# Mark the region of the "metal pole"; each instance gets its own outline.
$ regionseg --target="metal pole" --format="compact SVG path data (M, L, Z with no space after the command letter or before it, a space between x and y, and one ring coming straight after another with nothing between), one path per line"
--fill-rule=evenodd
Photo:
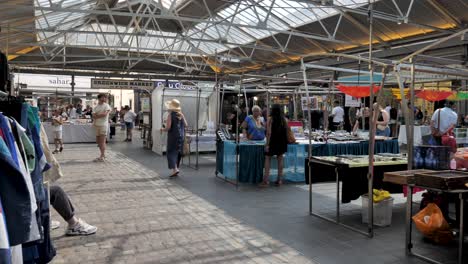
M370 88L370 117L372 117L372 122L369 128L369 151L368 149L369 157L368 180L368 215L369 219L368 224L368 229L369 237L373 237L373 187L374 165L374 155L375 133L375 126L374 109L373 105L374 99L374 82L373 84L374 69L372 60L373 58L373 0L369 0L369 64L370 80L369 84Z
M150 92L148 90L149 98L150 109L149 114L149 131L147 136L148 138L146 139L147 145L148 148L152 149L153 142L152 133L152 126L153 122L152 118L153 114L152 112L153 108L152 97L152 92L154 92L155 88ZM144 114L143 115L144 117Z
M166 87L164 84L161 100L161 127L165 126L164 125L164 121L163 117L164 113L164 100ZM164 155L163 145L164 145L162 141L162 137L163 133L161 131L160 135L161 134L159 142L161 149L161 155Z
M463 193L459 193L460 210L459 215L460 213L459 220L459 228L458 255L458 263L461 264L463 263L463 257L464 251L463 252L464 237L464 209L465 211L464 205L465 201Z
M239 186L239 168L240 150L240 140L239 129L239 125L237 125L237 132L238 136L236 138L236 188L240 187ZM239 104L241 94L241 90L243 85L243 76L242 78L241 76L239 89L237 97L238 106ZM237 121L239 124L239 118L237 114Z
M411 255L412 245L412 240L411 236L412 230L412 222L411 218L412 214L413 198L413 187L409 185L405 188L407 188L407 192L406 213L406 219L405 223L406 227L406 235L405 252L407 256Z
M75 88L75 76L73 73L71 76L71 84L70 82L71 88L71 93L70 104L73 104L73 98L75 94L74 92Z
M293 109L294 113L294 120L296 120L297 122L298 118L297 103L297 89L295 89L293 95L293 105L294 111Z
M308 148L308 155L307 164L308 168L309 190L309 213L312 214L312 191L311 172L310 161L312 154L312 145L311 134L312 130L311 123L311 106L309 89L307 81L306 68L303 58L301 58L301 67L303 74L304 84L306 91L308 115L308 127L309 133L308 137L309 141Z
M197 117L196 122L196 163L195 167L198 171L199 161L199 113L200 103L201 91L198 85L197 86L197 104L196 113Z
M221 98L219 107L218 111L219 109L219 122L221 125L223 118L223 105L225 92L224 88L222 91ZM219 89L220 91L222 87L223 88L223 86L221 83L221 87L220 85ZM237 110L236 108L236 116L238 115Z
M216 125L215 130L217 131L221 122L220 119L220 113L219 109L220 105L219 99L219 91L218 76L218 72L219 71L215 70L215 83L216 101ZM215 49L215 69L217 69L217 59L216 61L217 55L217 49Z
M266 103L267 110L266 114L268 119L269 115L270 107L270 91L267 91L266 95L267 105Z
M398 71L398 67L395 71L395 73L400 88L401 98L401 105L402 103L401 109L402 109L405 122L405 126L407 139L407 146L409 146L410 136L410 130L409 123L410 125L409 118L409 114L407 102L406 97L404 93L404 84L403 84L399 70ZM410 156L408 154L408 165L407 169L412 171L412 156L410 160Z
M408 109L408 116L409 122L405 125L407 126L407 130L409 133L407 136L407 141L408 161L408 168L411 169L413 168L413 158L414 152L413 154L414 146L414 111L415 89L415 69L414 58L410 58L411 68L411 76L410 97L410 109Z

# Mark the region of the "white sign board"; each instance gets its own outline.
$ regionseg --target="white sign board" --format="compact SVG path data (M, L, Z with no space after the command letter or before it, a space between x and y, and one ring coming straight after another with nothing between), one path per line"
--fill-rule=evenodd
M318 99L315 97L309 97L309 100L307 100L307 97L302 97L301 100L302 110L304 111L308 111L309 109L309 105L312 110L317 110L319 109L318 104Z
M361 100L358 98L353 97L349 95L345 95L345 107L360 107L361 105Z
M25 84L27 88L24 89L37 89L44 88L51 89L62 88L70 90L71 88L72 78L68 75L49 75L35 74L19 73L15 73L15 83ZM75 76L74 83L75 81L75 89L89 89L90 85L90 77Z
M169 81L168 82L164 81L156 81L156 87L161 89L165 87L167 84L167 88L171 89L186 90L195 90L197 86L193 85L187 85L179 82Z
M91 79L91 88L94 89L103 89L107 90L112 89L128 89L132 90L143 89L153 89L154 87L154 81L131 80L106 79Z

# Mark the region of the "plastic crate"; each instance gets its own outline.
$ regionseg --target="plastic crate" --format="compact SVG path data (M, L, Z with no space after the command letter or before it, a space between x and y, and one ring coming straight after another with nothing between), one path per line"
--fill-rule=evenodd
M392 211L393 207L394 199L391 197L378 203L374 203L373 213L374 217L374 225L382 227L390 226L392 221ZM368 223L368 208L369 200L367 195L362 195L362 223Z

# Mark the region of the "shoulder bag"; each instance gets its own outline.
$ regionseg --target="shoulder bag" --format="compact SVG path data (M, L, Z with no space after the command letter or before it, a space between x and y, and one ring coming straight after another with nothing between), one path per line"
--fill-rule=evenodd
M290 144L294 144L296 143L296 139L294 134L291 128L288 124L286 120L285 121L287 132L287 143Z

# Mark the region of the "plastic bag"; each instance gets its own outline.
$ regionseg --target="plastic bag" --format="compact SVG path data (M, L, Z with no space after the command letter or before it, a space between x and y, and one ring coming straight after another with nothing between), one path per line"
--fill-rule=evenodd
M445 219L442 212L438 206L433 203L429 203L427 206L414 216L412 218L415 223L417 229L427 238L437 243L446 244L453 240L453 235L450 229L449 225Z

